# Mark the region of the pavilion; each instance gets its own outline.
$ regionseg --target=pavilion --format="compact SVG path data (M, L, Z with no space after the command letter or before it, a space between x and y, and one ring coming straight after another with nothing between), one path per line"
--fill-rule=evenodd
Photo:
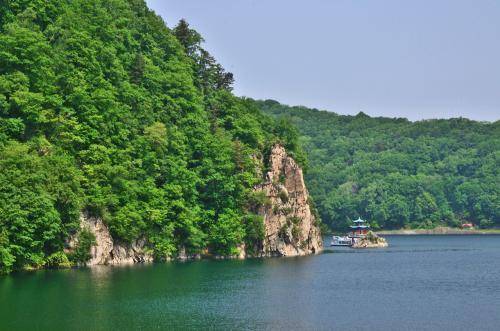
M363 238L367 235L370 228L366 223L366 221L365 221L360 218L356 219L358 220L353 221L354 225L350 226L351 230L351 232L349 236L352 238Z

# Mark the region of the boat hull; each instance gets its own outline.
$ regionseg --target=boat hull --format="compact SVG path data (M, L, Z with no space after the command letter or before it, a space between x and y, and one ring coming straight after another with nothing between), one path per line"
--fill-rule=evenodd
M340 246L349 247L353 245L353 241L352 238L348 237L333 236L332 239L330 246Z

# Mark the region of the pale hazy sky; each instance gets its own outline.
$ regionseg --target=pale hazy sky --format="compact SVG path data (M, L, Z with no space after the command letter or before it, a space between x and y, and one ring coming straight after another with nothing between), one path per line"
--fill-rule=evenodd
M150 7L163 17L169 27L173 27L180 18L185 18L206 40L205 48L210 51L225 68L236 75L235 94L262 99L271 98L290 105L303 105L332 111L342 114L357 114L360 110L372 116L406 117L410 119L462 117L491 121L500 119L500 0L146 0Z

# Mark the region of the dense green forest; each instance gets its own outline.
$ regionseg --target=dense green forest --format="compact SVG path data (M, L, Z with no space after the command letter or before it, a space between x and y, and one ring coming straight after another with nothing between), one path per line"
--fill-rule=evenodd
M207 246L216 254L233 254L238 243L260 239L263 234L262 219L248 211L248 201L252 199L252 188L259 180L254 159L265 154L272 144L279 141L300 159L296 132L285 121L277 122L262 113L252 101L235 97L231 92L232 77L202 46L203 38L183 20L172 30L140 0L8 0L0 2L0 272L75 262L89 258L85 248L70 256L64 254L64 240L78 229L80 212L85 211L103 218L115 239L126 242L145 236L157 260L174 256L181 245L191 252L198 252ZM80 240L90 248L93 237Z
M306 177L309 189L324 222L337 230L344 230L352 219L359 217L368 219L375 228L396 229L404 227L417 228L431 228L437 226L457 226L466 221L486 228L500 225L500 122L482 123L461 118L445 120L431 120L412 122L402 118L372 118L363 113L353 116L342 116L334 113L301 107L289 107L272 100L255 101L263 111L297 126L301 134L300 140L309 161Z

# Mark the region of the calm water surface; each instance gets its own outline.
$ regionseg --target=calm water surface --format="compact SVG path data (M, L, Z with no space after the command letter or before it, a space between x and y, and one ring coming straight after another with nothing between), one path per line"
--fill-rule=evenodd
M35 330L184 329L332 330L500 330L500 236L387 236L391 246L387 249L375 250L328 249L323 255L298 258L269 259L240 261L203 261L127 267L103 267L84 269L17 274L0 278L0 330Z

